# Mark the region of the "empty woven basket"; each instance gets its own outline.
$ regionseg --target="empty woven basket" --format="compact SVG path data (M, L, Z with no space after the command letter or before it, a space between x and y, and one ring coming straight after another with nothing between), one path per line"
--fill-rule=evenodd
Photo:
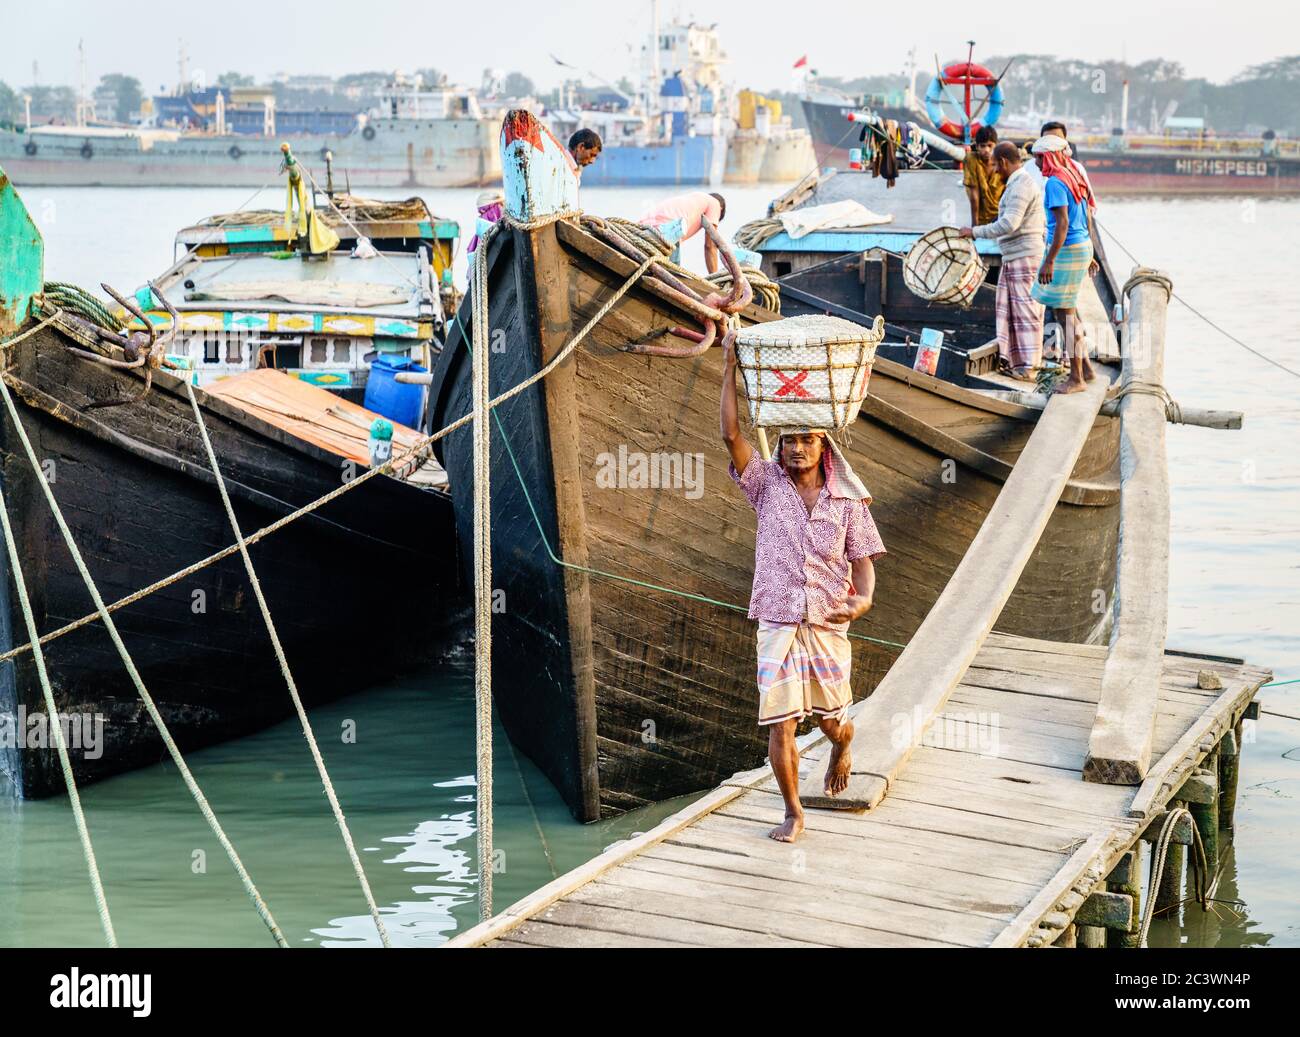
M961 237L955 228L944 226L931 231L920 237L910 250L903 264L904 283L913 294L928 301L969 307L985 276L985 267L971 239Z
M854 421L867 392L869 377L877 346L884 336L884 317L878 316L870 329L838 317L814 314L790 317L745 328L736 335L737 361L749 402L751 422L756 427L808 427L840 430Z

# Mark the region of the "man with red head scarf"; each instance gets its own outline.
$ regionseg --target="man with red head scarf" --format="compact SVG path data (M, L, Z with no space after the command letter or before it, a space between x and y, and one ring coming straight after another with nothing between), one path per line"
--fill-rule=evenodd
M1077 314L1078 295L1085 279L1093 268L1093 250L1090 232L1091 189L1069 155L1068 142L1062 137L1050 133L1039 138L1032 147L1034 158L1043 175L1047 249L1032 292L1033 298L1056 311L1062 331L1064 352L1070 374L1056 391L1066 393L1081 391L1095 376L1088 359L1086 342Z

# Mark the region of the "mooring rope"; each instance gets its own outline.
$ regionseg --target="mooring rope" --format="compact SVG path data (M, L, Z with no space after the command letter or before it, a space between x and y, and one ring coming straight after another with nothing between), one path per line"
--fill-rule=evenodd
M41 474L41 466L5 379L0 377L0 391L17 435L23 447L36 480L40 485L70 555L124 665L177 768L204 816L235 869L245 890L262 920L281 947L288 947L287 942L192 774L149 692L145 686L132 657L127 649L91 575L47 480Z
M1300 372L1283 364L1252 347L1232 334L1189 303L1183 297L1172 291L1172 284L1169 288L1170 297L1176 300L1206 324L1240 347L1264 361L1295 377L1300 377ZM1098 228L1108 236L1132 262L1141 266L1140 261L1115 235L1109 228L1096 221Z
M344 842L348 855L384 947L391 947L389 937L355 846L351 833L294 679L281 641L231 502L207 428L206 423L191 383L187 380L185 384L196 422L227 517L235 537L251 585L278 662L303 730L305 737Z
M47 713L47 719L56 748L83 852L101 925L108 945L115 948L118 944L105 895L102 880L85 818L46 666L43 652L38 645L33 652L33 658ZM10 568L28 636L35 639L37 630L20 558L8 515L3 489L0 484L0 516Z
M491 625L492 577L490 487L490 441L487 417L490 406L489 371L489 291L488 246L497 233L498 223L482 236L475 254L471 305L473 310L472 390L474 423L473 434L473 538L475 613L475 736L476 758L476 834L480 922L492 917L492 885L493 847Z
M1191 812L1184 807L1175 807L1167 811L1156 842L1154 846L1147 898L1138 936L1138 947L1146 948L1150 926L1154 917L1154 905L1165 865L1169 846L1177 823L1183 817L1187 817L1192 834L1192 864L1195 898L1204 908L1205 904L1205 879L1208 869L1205 851L1199 832Z

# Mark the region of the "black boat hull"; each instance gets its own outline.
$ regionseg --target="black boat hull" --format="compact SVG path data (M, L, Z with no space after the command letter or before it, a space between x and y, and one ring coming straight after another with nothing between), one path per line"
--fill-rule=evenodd
M17 350L5 377L57 500L103 599L111 603L231 545L234 538L208 466L183 384L163 374L140 401L92 408L87 403L130 397L141 389L138 376L73 356L59 332L47 328ZM270 535L249 549L299 689L308 704L334 698L448 651L465 629L465 600L459 574L449 496L379 477ZM291 714L292 705L240 557L235 553L114 613L122 638L169 729L184 750L258 730ZM103 624L97 621L47 643L45 656L58 708L84 736L70 753L79 784L159 761L167 753ZM246 536L360 474L335 457L202 393L204 413L241 526ZM6 411L0 429L0 474L39 631L46 634L95 610ZM63 793L64 780L51 744L31 745L47 712L30 651L0 665L0 716L26 721L21 735L0 740L0 763L25 797ZM29 640L5 558L4 598L0 603L0 646L6 651ZM98 744L88 748L84 733L102 731Z

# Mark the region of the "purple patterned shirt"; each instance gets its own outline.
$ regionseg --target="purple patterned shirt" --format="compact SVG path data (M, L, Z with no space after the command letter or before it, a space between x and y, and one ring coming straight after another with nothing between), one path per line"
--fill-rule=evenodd
M781 463L754 455L741 475L730 464L729 472L756 510L758 520L755 554L755 574L748 618L781 623L808 622L844 631L848 623L826 623L826 614L843 601L851 587L851 562L868 556L874 560L887 553L866 502L837 494L832 454L823 454L827 477L811 515Z

